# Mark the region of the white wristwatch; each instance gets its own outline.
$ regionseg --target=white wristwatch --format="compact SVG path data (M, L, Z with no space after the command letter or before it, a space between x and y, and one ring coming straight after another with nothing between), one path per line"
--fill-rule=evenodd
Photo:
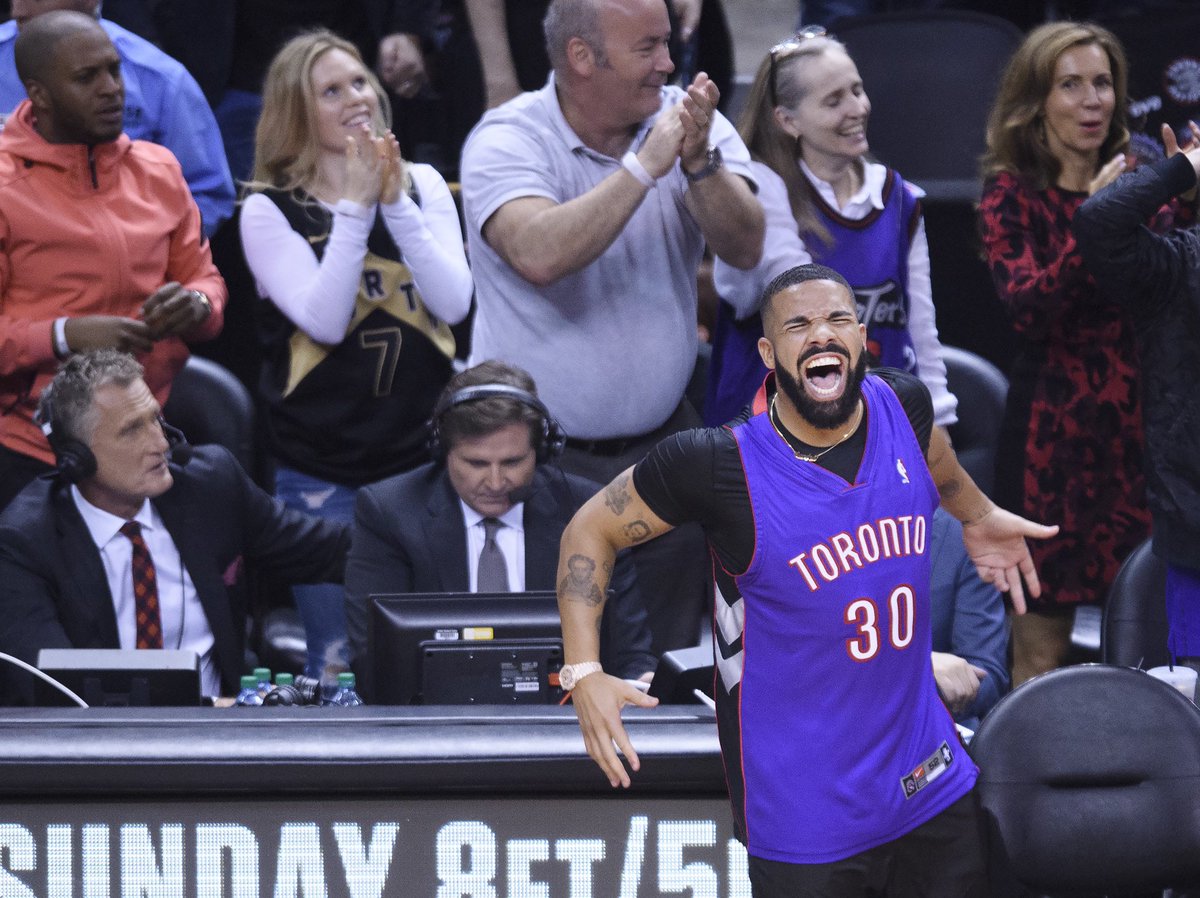
M590 661L563 666L559 671L560 685L564 691L571 691L581 679L594 673L603 671L600 661Z

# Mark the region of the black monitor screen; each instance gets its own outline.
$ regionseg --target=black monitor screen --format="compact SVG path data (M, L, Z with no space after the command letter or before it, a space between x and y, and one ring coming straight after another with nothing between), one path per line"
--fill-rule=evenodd
M539 704L559 702L563 694L557 683L557 673L563 662L561 624L554 592L515 593L429 593L372 595L369 638L370 691L373 702L380 704Z

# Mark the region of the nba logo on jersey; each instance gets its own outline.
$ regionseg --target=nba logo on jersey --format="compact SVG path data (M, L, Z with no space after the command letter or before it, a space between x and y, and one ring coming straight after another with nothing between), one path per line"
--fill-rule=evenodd
M900 780L906 799L910 798L942 775L948 768L953 761L953 755L947 742L943 741L938 749L907 775Z
M906 469L901 459L897 458L896 463L896 468L901 478L902 483L909 484L910 482Z

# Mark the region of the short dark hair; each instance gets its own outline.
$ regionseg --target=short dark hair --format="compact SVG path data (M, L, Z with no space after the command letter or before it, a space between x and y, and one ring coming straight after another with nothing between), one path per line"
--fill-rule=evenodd
M791 268L778 275L764 289L760 304L760 314L764 322L764 331L768 330L765 324L772 310L774 298L787 289L807 281L822 280L832 281L841 285L846 291L852 306L854 306L854 290L844 276L833 268L816 263L810 263Z
M23 25L14 43L14 59L19 79L23 85L31 81L43 81L54 62L55 49L61 40L84 30L99 30L107 36L95 18L91 18L83 13L70 10L54 10L37 16Z
M100 349L74 355L63 362L53 380L41 393L35 419L40 425L48 424L58 438L89 443L96 424L93 402L96 391L103 386L112 385L126 387L144 376L144 368L132 355L113 349Z
M449 382L439 398L436 408L444 409L434 420L441 444L448 452L458 440L484 437L512 424L526 424L530 430L531 445L537 448L542 438L545 418L539 410L515 397L503 396L491 396L451 405L454 395L462 390L483 385L496 384L513 387L537 397L536 385L532 377L523 369L495 360L488 360L455 375Z

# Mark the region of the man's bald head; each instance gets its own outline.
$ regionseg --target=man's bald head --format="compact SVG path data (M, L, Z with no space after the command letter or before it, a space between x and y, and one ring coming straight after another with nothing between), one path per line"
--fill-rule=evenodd
M21 28L14 45L14 56L19 79L26 85L31 81L45 81L56 60L56 49L61 41L81 32L96 31L105 34L96 19L74 9L55 9L30 19Z
M78 12L59 10L36 16L22 29L15 43L16 62L33 110L31 124L47 142L54 144L76 143L91 146L116 140L121 136L124 118L124 86L121 70L121 58L109 37L98 21Z

